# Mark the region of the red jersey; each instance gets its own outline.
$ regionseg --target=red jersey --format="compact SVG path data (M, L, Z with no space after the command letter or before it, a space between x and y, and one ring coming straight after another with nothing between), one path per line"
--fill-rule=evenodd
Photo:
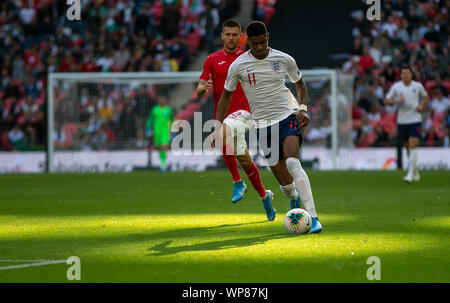
M216 116L217 105L223 92L225 83L227 76L229 67L240 55L245 52L240 49L233 52L229 52L224 49L211 54L204 63L203 67L203 71L200 77L200 80L209 80L209 76L211 73L213 84L213 95L215 106L215 114ZM239 110L245 110L251 113L251 111L247 100L240 83L238 83L236 89L233 93L229 109L227 113L227 117L230 114Z

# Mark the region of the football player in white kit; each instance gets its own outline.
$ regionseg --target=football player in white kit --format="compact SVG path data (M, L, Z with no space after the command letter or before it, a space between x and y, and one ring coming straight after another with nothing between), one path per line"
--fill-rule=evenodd
M401 80L392 85L385 99L385 104L390 105L398 105L397 121L398 127L398 136L400 136L407 150L409 161L408 168L408 172L403 181L409 184L414 181L419 181L420 177L417 166L417 148L419 144L419 140L421 135L422 113L426 107L429 97L422 84L413 80L413 73L411 67L407 65L402 65L400 74Z
M231 101L231 97L239 81L249 103L258 132L259 140L268 143L269 151L265 156L272 171L279 183L282 193L291 199L295 200L297 194L312 217L311 233L317 233L323 230L318 219L309 179L299 161L299 148L302 142L300 128L306 126L310 120L307 114L307 88L294 59L290 56L282 52L268 47L269 34L263 22L253 21L247 27L247 41L251 49L239 57L229 67L227 79L217 109L217 121L223 122ZM295 85L300 105L285 84L285 77L286 73ZM268 203L265 207L268 215L275 217L276 212L272 205ZM272 138L276 138L275 146L271 146Z

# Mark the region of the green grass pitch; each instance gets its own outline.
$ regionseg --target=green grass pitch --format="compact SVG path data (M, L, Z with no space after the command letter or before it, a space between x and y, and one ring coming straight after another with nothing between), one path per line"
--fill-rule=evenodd
M260 200L246 178L249 190L243 200L235 204L231 203L231 178L225 169L199 173L172 173L144 172L119 174L0 175L0 282L67 282L66 273L70 265L63 263L16 268L10 266L36 263L40 260L64 260L71 256L78 256L81 261L81 282L370 282L365 275L371 264L365 264L369 256L380 257L381 282L450 282L450 171L422 171L421 182L407 185L402 182L403 171L355 171L337 172L309 171L316 207L324 230L321 234L289 235L283 230L283 216L288 211L289 201L281 193L275 179L269 171L261 171L263 183L275 193L274 205L277 210L276 220L268 223Z

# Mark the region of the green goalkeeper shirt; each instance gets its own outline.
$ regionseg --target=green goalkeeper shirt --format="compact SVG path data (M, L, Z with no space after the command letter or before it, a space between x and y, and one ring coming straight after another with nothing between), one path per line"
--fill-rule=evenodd
M174 118L172 109L168 106L162 107L156 104L152 109L148 117L146 126L153 129L155 134L160 133L164 134L165 133L169 134L170 132L171 123L173 122Z

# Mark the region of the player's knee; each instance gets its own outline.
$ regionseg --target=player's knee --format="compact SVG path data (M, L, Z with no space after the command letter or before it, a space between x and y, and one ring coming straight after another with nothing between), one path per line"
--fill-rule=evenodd
M289 172L292 174L292 170L293 171L298 168L301 168L300 160L294 157L290 157L286 159L286 166Z
M413 149L418 147L419 143L419 139L417 138L412 138L409 140L409 144L408 144L410 149Z
M241 166L245 169L248 168L250 168L252 164L252 160L250 156L246 155L237 155L236 157Z

